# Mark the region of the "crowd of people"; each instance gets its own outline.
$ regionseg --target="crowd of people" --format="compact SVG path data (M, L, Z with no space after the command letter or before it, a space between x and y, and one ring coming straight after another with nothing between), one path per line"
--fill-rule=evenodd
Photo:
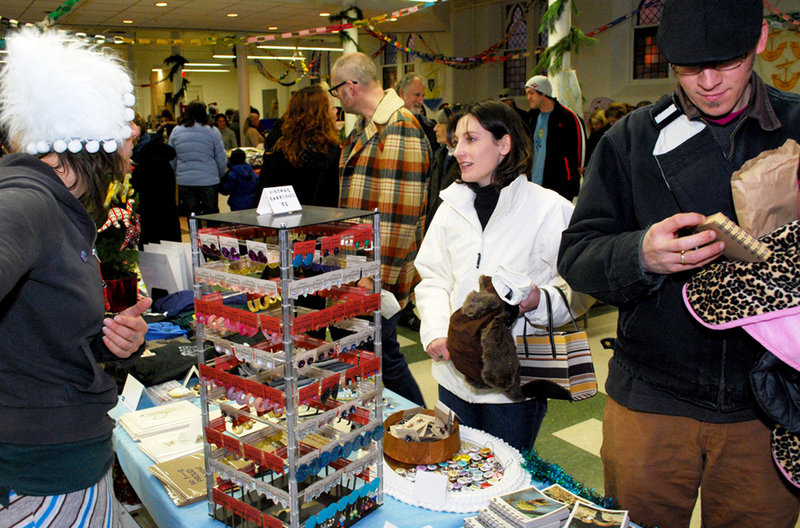
M397 341L399 323L417 327L443 402L458 414L461 424L481 429L524 452L533 447L548 400L476 385L455 366L448 340L451 320L483 276L515 278L504 302L513 307L507 330L516 338L527 324L562 324L583 312L594 298L619 308L619 322L606 387L602 452L606 492L640 524L686 528L698 495L702 495L703 526L795 526L800 499L777 471L770 454L770 430L749 388L749 373L765 349L739 330L709 330L693 320L684 306L683 287L695 273L720 257L724 247L712 231L692 231L713 212L736 218L730 190L730 174L752 158L800 134L800 97L767 86L753 70L754 58L766 48L768 33L761 0L668 0L656 40L678 79L675 90L653 103L609 103L593 110L587 121L557 100L551 78L533 75L518 95L504 89L496 99L425 109L426 79L413 71L385 89L373 58L359 52L341 56L330 69L330 81L298 89L271 130L263 130L257 108L248 114L240 137L237 112L218 113L199 101L190 102L178 120L166 109L152 133L142 135L132 116L132 86L121 62L89 45L28 29L9 39L8 64L0 81L0 124L16 153L0 160L0 226L0 262L0 329L8 344L0 352L0 525L20 511L31 516L47 501L83 501L88 494L107 494L111 428L104 414L115 401L112 386L96 362L137 357L144 343L146 300L114 317L103 317L101 283L91 248L102 178L133 167L133 185L141 195L142 241L180 240L179 215L216 213L221 192L232 210L255 208L263 188L292 184L302 204L381 211L381 284L364 277L357 285L381 292L383 379L386 387L420 406L426 403ZM43 88L30 81L31 56L48 57L63 81L64 97L80 111L69 130L46 126L50 117L25 105ZM97 117L80 90L88 81L103 85L107 116ZM259 168L250 166L242 146L264 149ZM106 521L114 512L98 499L91 515ZM352 131L342 131L339 110L358 117ZM82 317L79 326L58 315L58 309ZM514 95L527 98L529 109L518 108ZM61 435L52 429L58 407ZM76 388L68 395L58 389L63 384ZM91 117L102 126L82 126Z

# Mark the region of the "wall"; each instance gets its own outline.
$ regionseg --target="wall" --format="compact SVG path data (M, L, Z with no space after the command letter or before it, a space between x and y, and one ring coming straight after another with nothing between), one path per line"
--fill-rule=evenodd
M630 68L633 37L633 22L629 19L598 35L596 46L582 48L571 56L572 67L576 70L584 99L584 110L595 97L606 97L633 104L645 99L654 101L674 88L676 81L672 77L665 80L632 80ZM504 0L451 0L433 8L430 14L440 20L446 31L422 33L434 52L455 56L472 56L484 50L504 36L503 13ZM436 88L426 93L426 98L441 98L445 101L465 103L497 95L503 87L502 63L491 63L470 69L461 69L416 59L414 69L424 77L436 79ZM638 0L577 0L579 11L572 24L588 32L631 12L638 6ZM800 93L800 61L782 70L778 65L795 60L794 49L800 56L800 32L785 31L772 39L771 48L785 41L786 45L782 54L770 62L759 58L755 68L768 83L774 73L782 79L798 78L790 89ZM238 107L237 76L233 66L228 74L191 73L189 79L202 87L206 102L217 101L221 110ZM126 52L135 70L136 83L147 83L152 67L163 67L163 59L172 53L167 47L151 49L136 46ZM292 92L309 83L307 79L289 88L265 79L252 64L249 70L251 104L264 113L267 109L260 108L262 89L277 88L281 114L285 109ZM528 72L536 65L533 55L539 23L539 13L534 9L528 19L529 45ZM186 59L205 62L211 60L212 48L187 48L182 49ZM149 89L137 88L137 110L145 116L151 113ZM371 55L380 48L381 42L370 36L362 34L359 39L362 50ZM782 11L788 13L800 12L800 0L785 0L779 5ZM270 72L277 76L287 67L264 60ZM330 65L339 55L335 53L322 64L323 79L328 75ZM521 95L515 99L519 107L527 108L527 101ZM399 33L396 40L405 43L409 33ZM378 29L385 32L391 32L390 24L381 24ZM416 50L430 51L417 39ZM380 68L381 60L379 56L376 61Z
M230 69L229 73L186 73L187 78L190 82L190 87L202 86L203 98L205 103L216 102L222 112L229 108L238 109L238 82L237 71L230 59L212 59L212 48L187 48L178 52L190 61L227 63L224 69ZM291 87L283 86L262 76L251 60L249 70L249 95L251 106L258 108L263 117L269 109L261 109L262 89L277 89L280 114L285 110L292 92L307 85L311 82L306 78ZM152 68L162 68L165 76L169 71L169 67L162 61L171 54L170 48L150 49L144 48L140 49L134 48L129 62L134 74L136 84L147 84ZM136 88L137 111L145 117L153 112L150 102L150 88ZM273 76L278 77L288 68L283 61L265 61L261 62ZM287 82L294 79L298 76L292 72L287 77ZM332 61L341 54L332 52Z
M632 80L631 66L633 42L633 21L629 19L598 35L596 46L582 47L578 54L572 54L572 66L578 73L587 109L588 103L597 97L609 97L614 100L634 104L642 100L656 101L661 95L670 92L675 86L675 79L657 80ZM573 24L587 33L602 25L632 12L639 5L637 0L616 0L600 2L580 0L578 4L580 12L573 20Z

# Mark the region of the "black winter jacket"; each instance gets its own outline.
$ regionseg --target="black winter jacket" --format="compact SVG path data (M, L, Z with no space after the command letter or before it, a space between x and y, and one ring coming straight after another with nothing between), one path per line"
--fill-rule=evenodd
M608 394L618 402L636 410L686 415L708 421L736 421L754 417L753 399L747 378L764 349L741 330L714 331L698 325L685 308L680 290L693 272L664 275L648 274L641 268L640 251L643 238L649 226L679 212L696 212L706 215L721 212L735 219L730 183L731 174L762 151L779 147L788 138L800 138L800 96L769 88L753 73L751 101L732 135L731 151L725 153L701 119L690 120L683 114L697 110L686 106L679 91L653 106L634 111L612 127L601 139L586 171L585 182L569 227L562 236L558 270L572 288L619 307L618 334L607 385ZM637 386L661 395L661 405L635 392ZM658 155L653 155L659 135L671 145ZM664 401L676 401L672 409L661 408Z
M548 120L546 154L543 176L542 186L557 192L570 201L579 193L581 176L579 170L583 165L584 161L586 136L584 124L577 114L570 109L561 105L558 101L554 101L555 105ZM540 110L530 110L528 124L531 135L536 134L536 126Z
M113 380L98 367L98 362L116 359L102 342L104 300L98 262L93 252L96 226L84 207L69 191L48 165L27 154L13 154L0 159L0 337L0 443L31 445L59 444L97 438L111 433L115 422L105 414L117 403L117 387Z

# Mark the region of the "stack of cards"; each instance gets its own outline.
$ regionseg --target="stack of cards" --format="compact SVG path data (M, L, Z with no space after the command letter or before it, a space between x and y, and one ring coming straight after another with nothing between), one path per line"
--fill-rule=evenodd
M199 421L200 413L200 408L185 400L173 403L128 413L119 418L119 423L128 433L134 441L171 431L182 429L186 427L193 421Z
M565 528L581 528L601 526L604 527L623 528L627 528L629 522L627 510L608 510L581 500L578 500L575 504Z
M531 486L527 488L493 498L489 503L489 509L516 528L558 528L569 515L569 511L565 504L548 497L535 487Z
M488 506L479 511L478 516L466 518L464 528L584 528L594 526L621 528L628 528L628 511L620 510L608 510L589 503L557 484L540 491L534 486L492 498Z
M156 463L164 462L202 451L204 439L199 414L196 420L184 428L153 436L143 438L139 444L139 448Z
M153 473L164 486L170 497L177 506L182 506L206 499L207 493L205 474L205 465L203 453L198 453L160 463L150 467L149 471Z

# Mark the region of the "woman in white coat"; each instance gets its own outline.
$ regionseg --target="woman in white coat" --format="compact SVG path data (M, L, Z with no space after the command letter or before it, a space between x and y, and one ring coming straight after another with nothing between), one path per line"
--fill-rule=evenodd
M548 289L552 300L554 323L559 326L569 320L569 311L555 287L569 294L569 289L556 270L558 248L562 231L567 227L574 206L558 194L526 180L532 165L532 147L520 117L504 103L486 101L470 105L451 121L450 130L455 148L454 155L461 169L461 177L439 194L443 201L432 220L415 261L421 280L415 290L417 306L421 316L420 336L424 348L433 360L432 373L439 386L439 398L459 416L461 424L488 432L522 451L531 449L547 408L546 400L534 398L513 400L500 390L472 386L450 359L447 338L450 317L463 303L468 293L477 289L480 275L494 276L502 271L529 278L519 302L520 315L512 329L514 336L523 334L523 313L534 324L546 324L548 315L541 290Z

